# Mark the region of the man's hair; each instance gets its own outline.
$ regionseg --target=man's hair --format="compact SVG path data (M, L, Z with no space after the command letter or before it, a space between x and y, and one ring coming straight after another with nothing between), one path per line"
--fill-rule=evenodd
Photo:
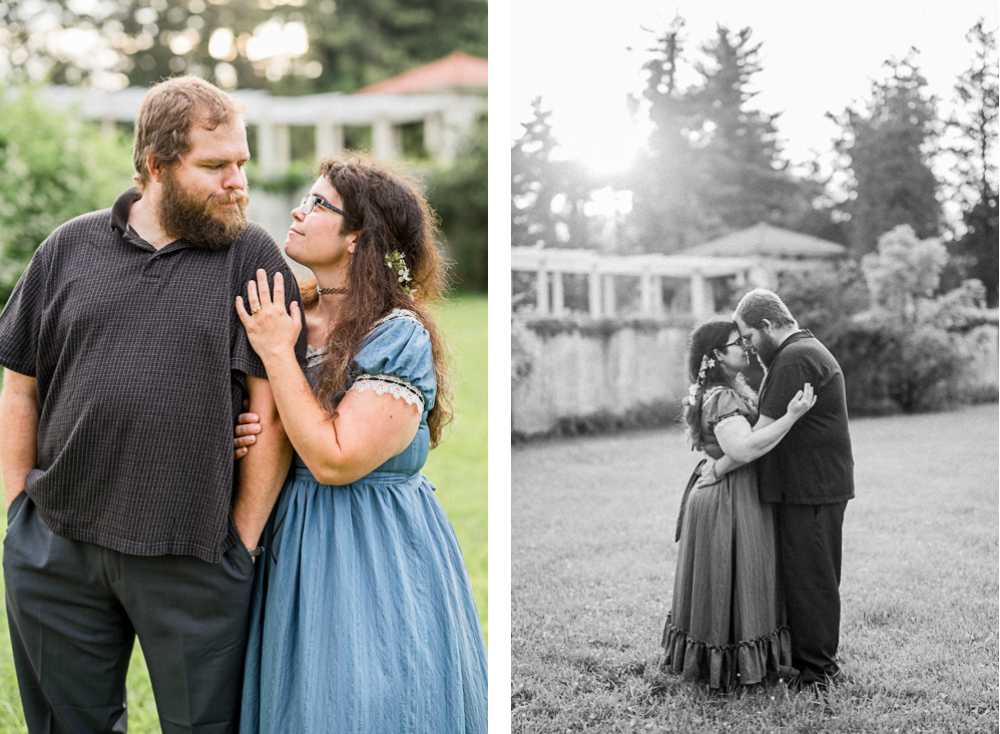
M778 295L772 291L758 287L744 295L736 308L735 317L740 319L749 327L757 329L761 328L765 319L769 321L772 327L797 327L797 323L787 307Z
M155 86L146 94L136 121L133 157L136 173L133 177L137 187L142 190L152 177L147 164L147 155L152 154L157 162L157 166L174 167L191 146L190 131L195 124L208 130L214 130L219 126L244 118L245 110L243 103L209 83L191 75L166 80Z

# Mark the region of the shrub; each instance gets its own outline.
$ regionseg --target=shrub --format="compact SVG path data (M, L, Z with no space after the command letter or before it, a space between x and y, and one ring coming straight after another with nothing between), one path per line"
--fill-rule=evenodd
M880 238L878 254L867 254L860 267L854 262L782 278L780 294L803 328L809 328L832 352L842 367L846 382L848 409L854 415L937 410L955 403L974 402L997 398L996 367L987 363L996 350L996 333L983 309L984 288L978 281L966 281L951 291L932 297L948 255L937 239L918 240L909 227L900 226Z
M39 244L59 225L80 214L109 207L122 192L131 185L132 161L130 142L120 133L102 135L96 125L51 110L38 101L30 89L6 90L0 87L3 112L0 116L0 305L5 304L14 286Z
M868 322L846 323L833 337L824 342L840 363L845 378L847 406L852 415L877 415L897 413L902 409L891 397L890 373L884 366L898 362L902 351L897 332L884 330L881 325Z
M855 261L845 261L839 264L820 267L806 271L793 271L782 275L778 291L791 312L802 327L810 330L824 343L828 342L847 326L853 317L868 310L870 303L870 295L861 269Z
M446 238L448 254L455 264L454 273L457 286L464 289L486 291L488 283L488 261L487 238L488 234L487 125L485 120L481 120L474 134L465 143L454 165L436 171L428 183L428 201L441 218L441 228Z

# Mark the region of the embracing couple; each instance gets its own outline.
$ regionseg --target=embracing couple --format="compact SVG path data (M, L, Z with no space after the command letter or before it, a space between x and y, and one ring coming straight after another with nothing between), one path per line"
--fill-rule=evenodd
M698 326L690 337L688 370L691 384L682 415L691 447L706 454L688 483L677 524L678 555L672 604L663 635L662 667L725 692L780 676L794 689L809 688L820 694L841 674L838 659L842 527L847 501L854 497L853 463L843 374L833 355L807 330L802 331L784 303L771 291L756 288L741 299L732 320L717 319ZM766 371L757 395L743 378L753 350Z
M136 635L142 645L163 733L486 732L486 648L462 554L447 517L420 470L449 418L449 376L442 337L426 307L442 290L432 213L412 180L363 154L325 160L307 198L294 211L284 251L313 274L299 286L270 235L245 218L248 150L243 106L200 78L187 77L163 81L146 95L135 126L135 185L111 207L60 225L39 247L0 318L0 363L6 368L0 400L0 462L9 518L3 556L7 611L20 695L29 732L126 732L126 673Z

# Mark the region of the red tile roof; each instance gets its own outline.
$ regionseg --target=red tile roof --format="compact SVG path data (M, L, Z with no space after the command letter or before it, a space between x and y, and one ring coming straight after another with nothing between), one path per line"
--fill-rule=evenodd
M397 76L358 90L356 94L406 94L433 93L456 89L486 89L488 85L488 59L473 57L457 50L446 57L403 73Z

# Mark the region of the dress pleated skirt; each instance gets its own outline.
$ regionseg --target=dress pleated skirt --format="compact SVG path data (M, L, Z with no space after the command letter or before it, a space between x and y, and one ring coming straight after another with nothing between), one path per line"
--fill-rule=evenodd
M790 641L777 579L775 535L771 505L759 503L755 468L749 464L730 473L715 485L691 490L682 522L672 604L662 637L663 655L661 666L690 680L706 683L711 689L731 690L738 686L763 682L769 673L777 673L791 664Z
M418 733L422 734L485 733L487 729L487 668L485 643L463 557L451 524L423 474L374 473L351 485L334 487L319 484L299 461L296 470L284 488L264 534L265 553L259 559L255 581L240 730L242 734Z

